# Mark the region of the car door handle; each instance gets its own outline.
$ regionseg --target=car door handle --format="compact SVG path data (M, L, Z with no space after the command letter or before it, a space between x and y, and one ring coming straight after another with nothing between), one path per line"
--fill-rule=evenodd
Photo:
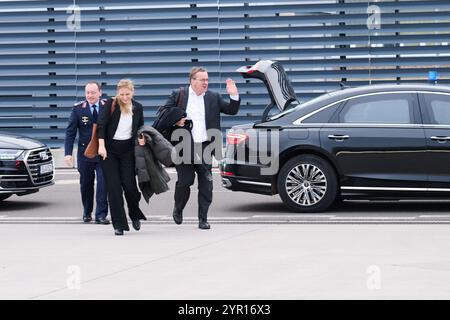
M328 135L328 138L336 141L341 141L351 138L347 135Z
M450 137L444 136L434 136L429 139L442 143L448 142L446 141L450 140Z

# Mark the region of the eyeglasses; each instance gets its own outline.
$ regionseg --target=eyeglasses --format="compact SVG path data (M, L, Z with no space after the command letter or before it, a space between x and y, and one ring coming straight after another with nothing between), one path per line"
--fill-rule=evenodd
M203 83L209 82L209 79L199 79L195 78L193 79Z

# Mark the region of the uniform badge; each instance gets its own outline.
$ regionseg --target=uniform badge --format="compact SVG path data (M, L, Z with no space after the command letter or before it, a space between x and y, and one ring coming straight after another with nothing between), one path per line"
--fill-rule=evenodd
M89 121L89 117L87 116L83 116L81 119L81 121L84 122L82 123L86 125Z

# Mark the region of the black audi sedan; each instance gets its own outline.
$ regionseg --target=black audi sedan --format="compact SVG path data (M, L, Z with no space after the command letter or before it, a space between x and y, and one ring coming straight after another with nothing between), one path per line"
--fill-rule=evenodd
M450 199L450 87L430 84L404 85L388 84L347 88L322 95L303 104L299 103L284 69L278 62L261 61L253 66L237 69L246 78L256 78L262 80L268 89L270 102L261 122L233 127L227 134L227 145L226 154L220 165L223 186L231 190L273 195L278 193L287 207L296 212L321 212L326 210L338 199L430 199ZM280 109L278 113L270 116L269 111L272 107Z
M23 136L0 132L0 202L15 194L20 196L36 192L41 188L49 186L54 184L54 170L53 157L49 148L44 144L36 140Z

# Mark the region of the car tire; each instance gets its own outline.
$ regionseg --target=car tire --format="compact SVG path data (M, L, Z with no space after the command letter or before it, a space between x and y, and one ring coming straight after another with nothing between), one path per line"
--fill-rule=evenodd
M292 211L305 213L322 212L328 209L336 201L338 185L337 178L335 171L327 161L320 157L312 155L300 155L291 159L282 167L278 176L277 184L280 197L286 206Z
M1 201L5 200L11 196L13 195L11 194L0 194L0 201Z

